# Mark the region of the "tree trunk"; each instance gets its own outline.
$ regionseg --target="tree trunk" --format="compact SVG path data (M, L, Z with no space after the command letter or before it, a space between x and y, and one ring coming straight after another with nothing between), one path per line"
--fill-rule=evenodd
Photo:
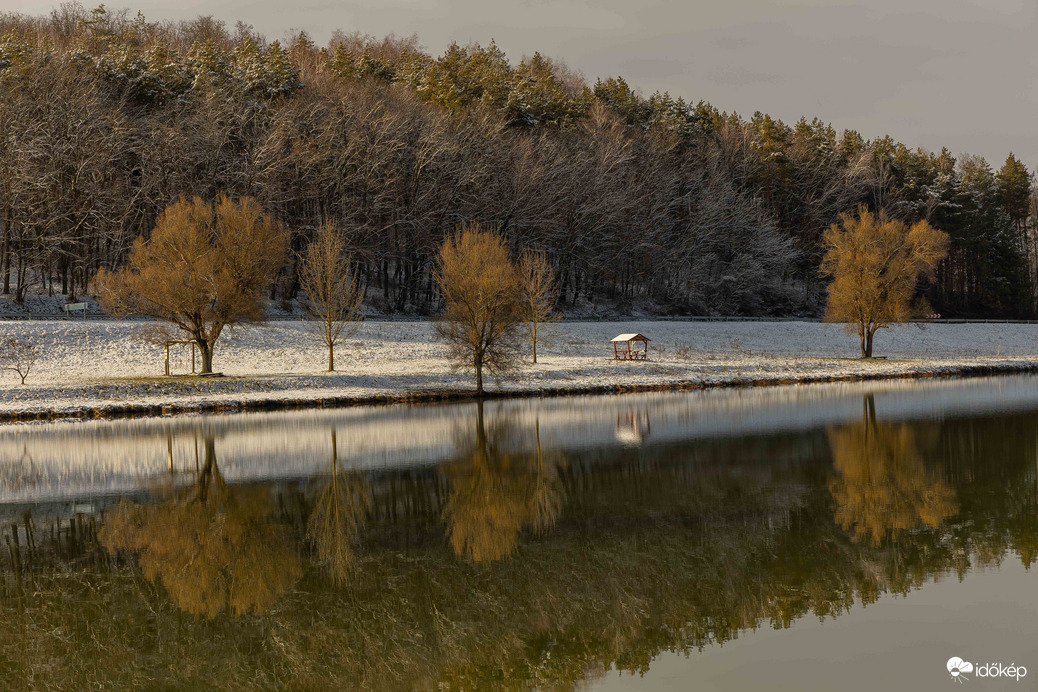
M865 342L863 350L863 358L872 358L873 347L873 343L874 331L866 331Z
M213 349L211 344L206 339L200 338L196 338L196 342L199 348L202 362L199 374L210 374L213 372L212 367Z
M217 473L216 464L215 439L212 435L207 435L204 441L205 457L205 463L197 478L198 494L199 500L204 503L207 501L209 492L211 485L214 481Z
M532 347L533 363L536 364L537 362L537 323L538 322L534 321L531 326L532 336Z
M864 417L869 430L874 430L877 423L875 400L874 394L868 394L863 398Z
M327 372L334 372L334 348L336 340L334 331L335 325L331 311L325 308L323 318L323 329L325 342L328 348L328 365Z
M476 379L476 392L477 396L482 397L483 393L483 360L481 355L476 355L474 359L474 363Z
M19 247L18 262L16 270L16 277L15 298L16 302L20 304L24 303L25 293L27 289L26 280L26 262L23 249Z
M331 478L333 483L335 482L337 474L337 447L336 430L333 428L331 432L332 457L331 460Z
M8 208L5 212L3 241L2 244L2 258L0 258L0 263L3 266L0 269L3 273L3 288L2 292L5 294L10 294L10 257L11 253L10 242L10 212Z
M477 402L477 418L476 422L477 440L477 448L480 450L487 450L487 440L484 417L484 406L481 400Z

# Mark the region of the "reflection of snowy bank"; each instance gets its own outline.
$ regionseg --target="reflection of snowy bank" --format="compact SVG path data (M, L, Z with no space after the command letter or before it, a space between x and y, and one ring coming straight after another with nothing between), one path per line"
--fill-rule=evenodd
M364 468L434 464L454 456L456 442L471 430L476 404L464 403L439 405L363 407L335 410L23 425L0 427L0 502L66 498L142 489L168 473L171 459L174 471L193 471L204 437L214 436L222 472L228 480L305 477L323 468L328 459L332 429L336 431L340 456L354 466ZM802 430L861 420L863 394L873 394L879 421L936 418L1038 408L1038 376L1017 376L956 381L894 381L601 396L493 401L484 405L488 428L509 429L509 444L529 448L538 437L545 450L605 449L636 445L651 446L705 438L747 436Z

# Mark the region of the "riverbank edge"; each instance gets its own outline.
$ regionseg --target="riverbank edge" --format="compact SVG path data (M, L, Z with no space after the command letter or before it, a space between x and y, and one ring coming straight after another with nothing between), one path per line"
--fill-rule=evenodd
M390 394L368 395L338 395L301 398L259 398L233 402L205 400L181 404L142 403L118 404L58 410L39 408L16 411L0 411L0 424L12 423L156 417L190 414L213 414L341 408L364 406L475 401L479 399L472 389L427 389ZM1001 365L996 363L938 366L935 370L844 374L839 375L809 374L794 376L735 377L720 381L678 380L645 384L593 385L496 390L484 393L482 400L490 400L677 391L712 389L909 379L963 379L996 375L1038 373L1038 357L1023 363L1017 360Z

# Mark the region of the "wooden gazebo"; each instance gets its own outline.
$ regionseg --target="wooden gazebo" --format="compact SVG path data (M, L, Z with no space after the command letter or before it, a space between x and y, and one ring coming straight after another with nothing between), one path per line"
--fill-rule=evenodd
M647 360L647 345L650 340L646 337L637 333L628 333L619 335L611 340L614 348L614 358L617 360Z

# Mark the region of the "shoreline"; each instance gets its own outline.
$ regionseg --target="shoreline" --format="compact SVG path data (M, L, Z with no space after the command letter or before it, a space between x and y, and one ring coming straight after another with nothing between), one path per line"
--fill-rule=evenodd
M115 404L66 409L42 408L0 412L0 424L161 417L194 414L227 414L251 412L323 409L475 401L479 399L474 390L451 388L421 390L373 395L331 395L310 397L280 398L275 396L234 401L208 400L200 396L198 401L172 404L158 403ZM502 389L484 392L482 400L541 398L711 389L742 388L909 379L970 379L1001 375L1038 373L1038 356L1030 360L1017 360L969 365L929 364L937 368L924 370L908 369L890 372L865 372L832 375L808 374L793 377L776 372L774 376L752 377L737 376L721 380L678 380L666 382ZM922 366L926 361L913 361Z
M214 365L224 378L191 377L189 352L171 353L174 377L163 378L163 348L144 338L147 322L106 320L95 322L40 321L0 322L0 339L13 336L28 338L39 347L40 359L24 386L12 373L0 373L0 423L161 416L188 413L225 413L475 400L472 371L450 369L447 347L436 340L430 322L362 322L355 336L336 349L340 371L325 373L326 354L307 323L281 322L236 329L220 340ZM877 346L881 359L859 359L856 342L838 326L811 322L674 322L629 320L622 322L577 322L557 324L536 365L524 361L513 377L492 384L484 399L586 395L875 380L896 378L969 377L1008 373L1038 372L1038 327L1031 325L901 325L885 330ZM614 361L609 339L632 330L650 337L649 361Z

